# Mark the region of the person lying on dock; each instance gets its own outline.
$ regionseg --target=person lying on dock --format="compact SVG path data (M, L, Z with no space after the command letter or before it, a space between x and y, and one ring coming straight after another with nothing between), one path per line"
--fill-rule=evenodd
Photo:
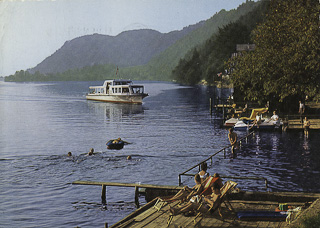
M188 201L185 205L178 207L174 207L170 208L170 211L172 215L177 215L183 213L191 213L195 211L204 212L208 211L215 201L219 199L221 195L219 184L216 181L211 188L213 193L209 196L201 196L197 195L192 197L189 202Z
M218 186L220 189L223 185L222 180L217 172L214 175L207 178L200 184L199 179L200 178L199 174L195 174L195 179L196 185L192 188L190 188L186 186L181 190L174 196L168 199L162 199L163 201L168 202L172 202L178 200L182 201L180 203L187 201L189 201L193 196L197 195L206 196L212 194L212 187L215 182Z
M194 180L196 184L194 187L190 188L187 186L186 186L177 193L177 194L170 198L166 199L162 199L163 201L168 202L179 200L182 202L186 201L184 200L189 200L192 196L200 194L204 189L203 185L201 183L201 179L199 174L196 174L194 178Z

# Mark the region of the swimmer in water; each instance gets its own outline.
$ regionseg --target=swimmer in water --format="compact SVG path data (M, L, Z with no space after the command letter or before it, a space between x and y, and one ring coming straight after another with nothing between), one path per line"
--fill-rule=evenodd
M89 157L90 156L94 154L94 149L92 147L88 153Z

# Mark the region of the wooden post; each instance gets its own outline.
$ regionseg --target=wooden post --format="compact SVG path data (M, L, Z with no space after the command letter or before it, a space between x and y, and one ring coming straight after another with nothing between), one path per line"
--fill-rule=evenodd
M212 107L213 109L212 105L213 107L212 99L211 97L210 100L210 114L212 117Z
M183 185L182 184L181 179L181 175L180 173L178 179L179 177L179 186Z
M224 103L222 104L223 114L223 121L225 121L225 110Z
M226 158L226 152L224 147L224 158Z
M135 186L135 203L137 208L139 208L139 187L137 186Z
M268 182L266 178L265 180L265 186L267 190L268 188Z
M108 223L105 223L105 228L108 228Z
M102 204L105 205L106 203L106 185L102 185L102 195L101 193Z

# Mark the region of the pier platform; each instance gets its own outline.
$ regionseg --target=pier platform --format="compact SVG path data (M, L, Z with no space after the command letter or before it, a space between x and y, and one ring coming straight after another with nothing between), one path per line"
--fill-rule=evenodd
M303 130L303 124L300 119L293 119L288 121L288 130ZM310 130L319 130L320 128L320 119L309 119L311 125L310 126Z
M217 211L211 214L195 219L195 216L186 216L182 214L174 216L170 224L167 223L170 216L170 207L178 206L178 202L169 203L163 206L160 210L155 207L156 199L155 199L115 224L110 227L115 228L136 227L134 228L144 227L148 228L155 227L260 227L264 228L271 227L288 227L289 225L285 219L260 218L252 219L239 219L237 215L238 212L249 211L266 211L274 212L280 203L285 203L294 208L301 207L302 211L296 215L296 219L292 221L294 222L299 219L299 214L303 215L305 211L308 212L308 208L316 208L319 203L320 194L314 193L275 192L240 192L230 194L229 201L233 209L231 212L223 203L221 209L222 219Z

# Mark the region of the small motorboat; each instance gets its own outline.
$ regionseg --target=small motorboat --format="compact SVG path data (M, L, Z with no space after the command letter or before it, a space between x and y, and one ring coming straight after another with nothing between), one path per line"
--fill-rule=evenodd
M239 120L239 118L235 118L233 117L225 121L224 126L227 127L233 127Z
M240 118L238 122L234 125L234 129L237 130L281 130L282 128L283 122L280 120L274 120L270 118L264 118L262 117L262 113L264 113L269 109L265 108L262 108L258 109L253 109L250 117L249 118L245 117Z
M122 138L118 138L118 139L109 140L106 144L107 145L107 149L115 149L119 150L123 148L125 144L125 142L120 139Z

